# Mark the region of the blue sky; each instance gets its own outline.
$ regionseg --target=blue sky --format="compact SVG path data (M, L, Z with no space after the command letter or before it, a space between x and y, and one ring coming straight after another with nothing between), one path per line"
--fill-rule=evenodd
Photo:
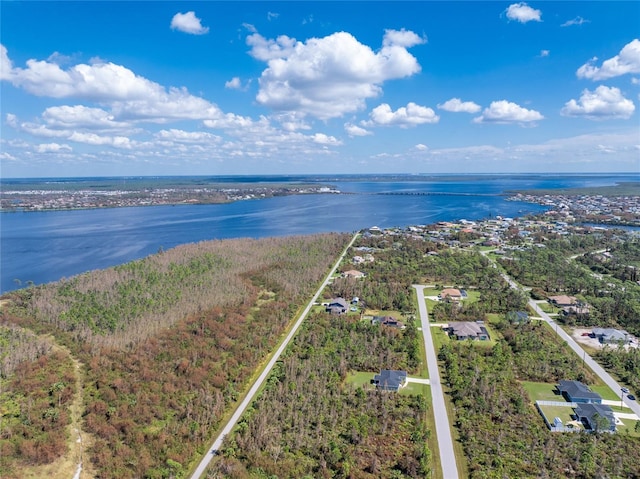
M1 129L0 157L2 177L354 173L639 172L640 164L640 2L438 2L434 1L280 2L59 2L1 1L0 41Z

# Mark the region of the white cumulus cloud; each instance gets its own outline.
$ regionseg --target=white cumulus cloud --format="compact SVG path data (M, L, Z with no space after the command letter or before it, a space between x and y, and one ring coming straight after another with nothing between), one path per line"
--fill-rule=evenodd
M361 43L348 32L338 32L322 38L312 38L303 43L282 35L274 40L265 39L259 34L250 35L246 42L251 47L250 54L255 58L269 63L259 79L260 88L256 98L258 103L279 111L292 111L322 119L334 118L364 108L366 99L380 95L384 81L410 76L421 71L417 59L408 52L407 48L426 41L411 31L386 30L382 48L376 53L368 46Z
M526 23L530 21L541 21L541 11L533 8L524 2L519 2L521 3L511 4L506 10L506 15L510 20L514 20L522 23Z
M579 68L576 73L579 78L585 78L593 80L602 80L623 75L629 73L640 73L640 39L635 39L623 47L619 54L603 62L602 66L598 67L593 64L597 61L597 57L593 59Z
M225 88L232 89L241 89L242 85L239 77L233 77L232 79L226 82L225 83Z
M429 150L428 146L427 146L423 144L416 144L415 147L416 150L421 151L425 151Z
M317 133L311 136L314 142L323 145L338 146L342 144L342 142L336 138L322 133Z
M64 106L48 107L42 114L42 118L48 126L59 128L88 128L105 129L130 128L132 124L125 122L121 122L115 121L114 116L110 113L100 108L93 108L82 105L69 106Z
M446 111L453 112L478 113L482 108L477 104L471 101L467 101L463 102L458 98L453 98L441 104L436 105L438 108Z
M474 118L474 123L528 123L544 119L543 115L537 111L527 109L516 104L505 100L491 102L489 107L484 109L481 116Z
M196 16L194 11L187 11L189 12L175 14L171 21L171 29L182 31L182 32L197 35L201 35L209 32L209 27L203 27L200 19Z
M59 152L64 151L72 151L72 149L69 145L65 144L51 143L41 144L35 146L36 151L39 153Z
M399 107L396 111L392 111L390 106L385 103L380 105L372 110L370 114L371 120L366 124L371 125L392 126L409 127L429 123L437 123L440 117L430 108L418 105L410 101L406 107Z
M346 123L344 126L345 130L350 137L361 136L366 136L374 134L370 131L360 127L351 123Z
M624 98L621 92L618 88L600 85L594 92L584 89L579 100L572 99L565 104L561 111L562 116L583 117L596 120L613 119L629 119L635 110L635 105L631 100Z

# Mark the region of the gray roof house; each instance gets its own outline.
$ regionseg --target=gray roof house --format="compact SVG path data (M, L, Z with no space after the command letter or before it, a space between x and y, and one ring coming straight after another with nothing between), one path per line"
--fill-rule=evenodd
M343 298L335 298L330 300L326 307L326 311L337 315L346 313L347 309L348 309L348 305L347 301Z
M407 383L407 372L399 370L381 370L380 374L375 375L372 381L373 384L375 384L377 389L388 391L397 391Z
M405 329L406 327L404 323L391 316L374 316L371 321L371 325L382 325L399 329Z
M592 331L592 335L596 338L603 344L620 343L626 344L630 342L630 338L629 334L625 331L611 328L594 328Z
M575 412L578 419L590 429L595 432L616 432L616 423L613 411L610 406L606 405L588 403L590 404L580 404L575 408ZM598 418L605 418L606 422L603 420L601 424Z
M600 395L592 391L584 384L578 381L572 380L560 380L557 386L558 391L560 392L567 401L577 403L601 403L602 399Z
M448 324L447 330L449 331L450 335L459 340L472 339L486 340L490 339L489 333L485 327L475 322L453 322Z

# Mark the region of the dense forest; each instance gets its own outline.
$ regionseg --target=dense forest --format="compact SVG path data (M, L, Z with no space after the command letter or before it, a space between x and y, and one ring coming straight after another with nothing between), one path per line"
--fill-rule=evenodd
M443 346L440 352L445 378L450 387L456 415L455 426L459 432L469 466L470 478L594 478L598 477L627 478L640 477L640 464L637 459L637 452L640 448L640 439L621 434L550 433L517 379L541 379L540 370L531 375L523 367L531 356L528 348L519 353L504 341L500 341L492 348L480 348L468 343L453 343ZM575 374L569 367L572 358L566 357L562 362L566 364L565 377L575 379L585 373ZM556 381L557 372L552 369L542 377L551 382ZM529 337L532 331L525 329L518 333ZM515 370L510 366L515 363L522 365ZM533 337L525 342L535 342L537 338Z
M562 319L569 325L576 325L623 328L640 337L640 286L634 278L640 261L640 239L628 238L622 241L608 235L575 235L568 238L546 241L543 246L514 252L513 257L501 259L500 263L520 284L534 288L533 294L540 299L558 294L573 295L590 305L589 314L578 314L568 315Z
M345 382L348 373L353 371L370 372L370 378L381 369L401 369L416 371L418 333L414 325L403 332L390 328L373 326L356 318L334 317L322 311L307 319L285 358L274 371L260 397L243 417L233 436L228 439L208 472L208 478L264 478L268 477L291 478L380 478L427 477L430 473L430 452L426 445L427 431L424 420L427 404L424 396L376 391L370 385L356 386Z
M75 376L72 362L67 354L52 346L51 341L41 338L26 330L13 326L0 326L0 470L5 478L17 473L19 464L14 458L20 457L22 462L33 464L44 464L54 460L65 452L67 429L69 422L68 406L76 390Z
M306 302L349 240L349 235L323 235L255 240L246 239L208 242L182 246L119 267L88 273L52 284L20 290L7 296L10 304L2 308L2 323L26 327L40 334L49 333L83 364L84 430L90 432L92 447L88 454L98 475L103 478L180 477L209 440L226 408L239 397L259 362L263 361L301 305ZM19 477L19 468L43 462L34 458L28 447L3 446L2 460L6 466L3 477ZM26 383L27 373L18 378L16 368L2 383L5 390L29 397L40 397L39 388L50 386L40 381ZM24 411L13 407L12 415L23 427L12 431L11 441L29 440L43 428L41 421L26 420ZM46 443L53 452L43 458L50 460L66 451L66 435L60 432ZM3 360L3 365L18 362L20 367L40 371L47 355L34 358ZM57 380L73 386L62 366L52 366ZM67 414L62 399L56 406L57 422L63 425ZM43 393L49 402L60 394ZM61 399L69 395L63 387Z

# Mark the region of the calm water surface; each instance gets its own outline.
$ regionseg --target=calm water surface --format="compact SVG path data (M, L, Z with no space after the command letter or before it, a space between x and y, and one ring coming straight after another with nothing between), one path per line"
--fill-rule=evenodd
M461 219L481 219L499 215L511 217L544 210L538 205L506 201L500 192L515 189L611 185L621 176L553 177L517 177L499 177L438 181L347 181L329 182L342 191L353 194L293 196L239 202L220 205L195 205L17 213L0 213L0 291L5 292L17 288L29 281L39 284L78 274L89 270L105 268L145 256L181 244L213 239L278 236L324 232L351 232L376 225L382 227L403 226ZM621 177L627 182L633 178Z

